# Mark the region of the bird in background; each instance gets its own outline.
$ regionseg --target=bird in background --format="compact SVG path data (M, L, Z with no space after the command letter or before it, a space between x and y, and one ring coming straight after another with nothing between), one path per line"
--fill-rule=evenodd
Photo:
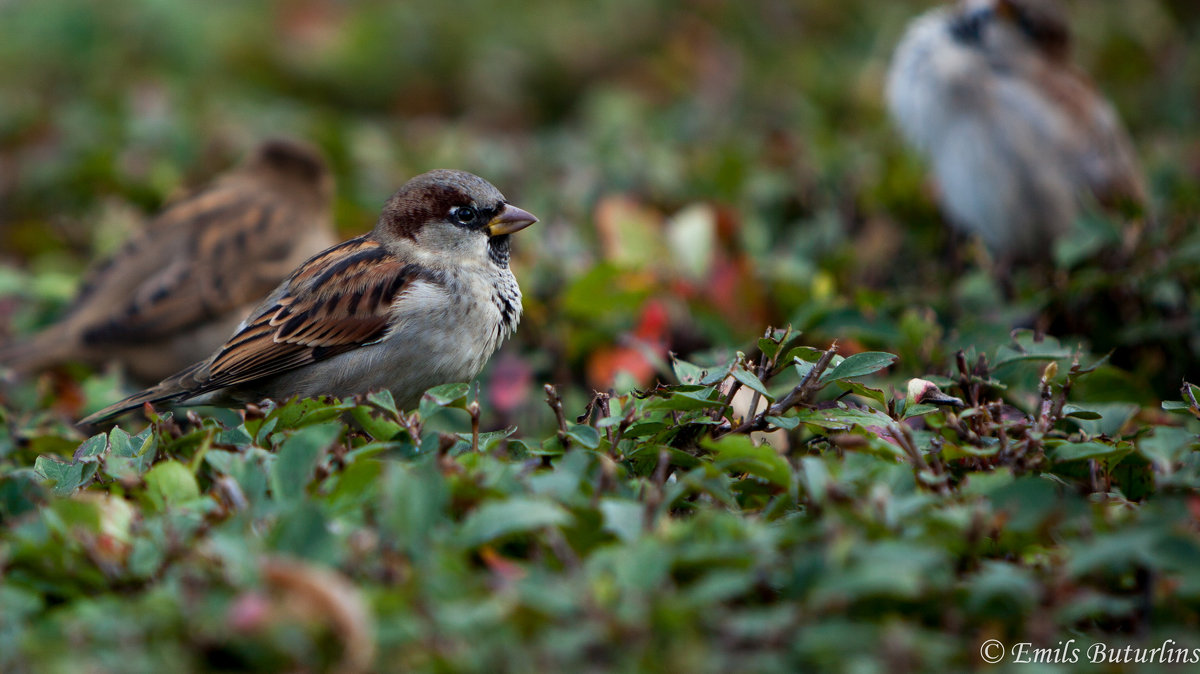
M928 159L939 187L941 207L952 225L983 240L996 259L1009 262L1048 259L1055 240L1066 232L1086 207L1144 207L1147 192L1132 146L1112 105L1098 93L1087 77L1069 62L1070 30L1058 9L1044 0L966 0L955 5L936 8L912 21L895 51L888 75L886 96L890 113L906 140Z
M435 170L411 179L388 200L373 231L312 256L273 291L211 356L143 391L83 419L80 424L95 423L150 404L235 404L325 395L343 397L380 389L390 390L399 406L410 409L430 386L473 379L500 344L516 329L522 310L520 289L509 265L511 234L537 222L537 217L508 203L498 190L484 179L461 171Z
M321 154L310 146L290 140L276 139L263 142L237 167L201 189L170 204L122 248L90 269L76 299L59 321L31 337L0 347L0 363L23 377L69 360L100 365L116 360L135 381L152 383L202 358L222 343L258 302L304 260L336 242L331 215L333 179Z

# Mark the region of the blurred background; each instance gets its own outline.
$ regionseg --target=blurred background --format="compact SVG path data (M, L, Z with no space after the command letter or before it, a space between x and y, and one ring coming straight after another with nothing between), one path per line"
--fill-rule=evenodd
M577 410L591 388L645 386L663 370L668 349L703 363L711 351L747 350L769 325L792 324L815 346L839 339L844 353L875 348L901 355L895 378L948 370L959 347L986 352L1009 342L1013 326L1046 326L1065 343L1100 354L1116 349L1108 374L1097 379L1116 401L1175 398L1181 377L1196 375L1200 191L1200 10L1193 1L1078 0L1064 4L1075 32L1074 58L1123 116L1147 173L1156 223L1130 263L1117 272L1104 266L1094 238L1079 242L1049 282L1017 274L1008 292L979 264L951 265L950 241L922 161L906 148L885 115L883 89L889 57L907 22L935 3L858 0L615 0L603 3L478 0L444 3L213 0L209 2L42 0L0 4L0 334L25 334L62 312L87 261L111 251L167 200L230 167L262 137L285 135L310 140L326 152L337 176L336 219L344 239L367 231L390 193L408 178L431 168L452 167L479 173L542 221L515 238L514 269L525 293L525 317L513 343L502 349L481 378L490 425L544 423L541 383L566 384ZM119 375L74 370L20 399L45 404L71 398L76 411L115 398Z

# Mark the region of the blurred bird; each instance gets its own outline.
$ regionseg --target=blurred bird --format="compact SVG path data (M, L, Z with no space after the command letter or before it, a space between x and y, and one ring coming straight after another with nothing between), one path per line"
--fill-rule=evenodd
M30 338L0 348L0 362L23 376L69 360L93 363L120 362L131 377L149 384L207 356L228 337L253 306L304 260L336 242L330 214L334 180L317 150L290 140L270 140L259 145L243 164L202 189L171 204L125 246L90 270L80 293L61 320Z
M509 267L510 235L538 221L532 214L508 204L496 187L476 176L461 171L437 170L413 178L389 199L373 231L330 248L307 261L267 297L215 354L156 385L84 419L81 423L95 423L151 403L230 404L322 395L343 397L376 389L389 389L400 406L410 408L431 386L474 378L502 341L515 330L521 314L521 291Z
M1069 30L1063 18L1043 0L965 0L954 6L934 9L913 21L896 49L888 76L886 93L890 112L908 142L928 157L939 185L942 208L953 225L982 239L995 256L1003 260L1047 259L1054 239L1067 231L1083 208L1096 201L1105 206L1142 206L1146 200L1143 180L1129 140L1112 106L1096 92L1089 80L1069 62Z

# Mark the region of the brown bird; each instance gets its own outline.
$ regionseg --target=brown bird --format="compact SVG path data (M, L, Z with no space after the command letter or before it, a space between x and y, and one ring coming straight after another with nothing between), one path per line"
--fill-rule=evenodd
M1069 28L1062 16L1044 0L965 0L954 6L934 9L913 21L896 49L888 75L887 98L890 112L908 142L928 157L939 186L942 208L953 225L981 238L1000 259L1047 259L1054 240L1068 230L1084 208L1094 205L1144 204L1146 199L1143 179L1128 137L1114 109L1069 60Z
M125 246L90 270L80 293L61 320L36 335L0 348L0 362L23 376L69 360L92 363L119 362L134 379L152 383L205 356L222 343L259 300L304 260L335 242L331 214L333 179L321 155L309 146L287 140L270 140L259 145L243 164L202 189L171 204Z
M81 421L85 424L102 421L150 403L231 404L323 395L342 397L387 388L401 407L411 407L429 387L474 378L503 340L515 330L521 314L521 291L509 267L510 235L538 221L532 214L508 204L503 195L484 179L462 171L436 170L413 178L389 199L373 231L328 249L307 261L261 303L228 341L209 358Z

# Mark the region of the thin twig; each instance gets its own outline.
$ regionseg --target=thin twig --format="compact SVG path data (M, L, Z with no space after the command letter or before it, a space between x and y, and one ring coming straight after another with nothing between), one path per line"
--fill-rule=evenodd
M565 449L569 447L570 443L569 437L567 434L567 424L561 398L552 384L545 384L544 388L546 395L546 401L555 414L558 426L558 439Z
M480 407L477 400L473 400L468 404L466 409L471 418L472 441L471 444L472 453L477 453L479 448L480 422Z

